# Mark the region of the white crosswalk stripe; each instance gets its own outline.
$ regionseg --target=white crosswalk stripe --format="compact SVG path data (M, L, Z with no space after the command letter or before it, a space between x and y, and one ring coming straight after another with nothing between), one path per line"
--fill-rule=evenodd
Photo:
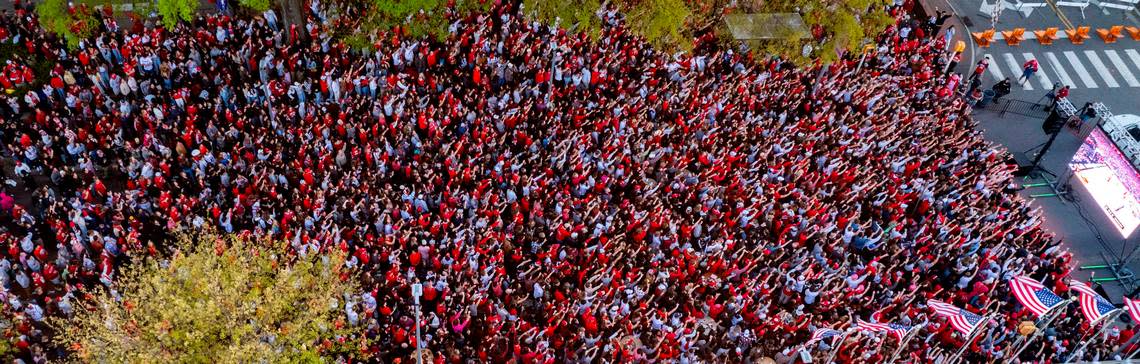
M1022 70L1019 64L1012 54L1006 53L1002 55L1010 69L1014 70L1014 74L1017 75L1018 79L1016 82L1020 82L1020 78ZM1032 84L1032 80L1026 80L1023 85L1024 89L1029 90L1033 90Z
M1071 89L1076 89L1075 82L1070 78L1059 60L1053 52L1044 52L1050 68L1048 69L1055 73L1063 85L1069 85Z
M1136 50L1132 49L1128 49L1124 51L1132 62L1133 65L1139 69L1140 69L1140 53Z
M1045 72L1041 71L1039 66L1039 71L1035 73L1035 77L1043 89L1051 89L1052 85L1052 81L1048 77ZM1028 61L1037 58L1031 53L1023 53L1022 56L1027 63ZM1040 67L1040 60L1037 61Z
M994 57L990 56L991 63L987 69L995 78L995 82L999 82L1005 78L1004 75L1000 69L1000 65L996 63L996 59ZM990 55L985 55L988 56Z
M1065 51L1063 53L1074 69L1078 76L1084 84L1086 88L1098 88L1098 86L1092 77L1084 67L1075 53L1070 51Z
M1110 88L1116 88L1120 86L1115 79L1112 77L1111 72L1104 64L1096 53L1095 51L1089 50L1084 51L1084 52L1098 73Z
M1022 65L1030 60L1036 60L1041 66L1031 79L1021 84L1023 90L1051 89L1055 83L1076 88L1094 89L1102 87L1111 88L1140 88L1140 48L1136 49L1114 49L1061 51L1021 52L989 54L983 55L990 60L986 80L991 76L994 83L1008 77L1015 82L1021 83L1019 79L1023 72Z
M1130 87L1140 87L1140 83L1132 73L1124 61L1115 50L1105 50L1106 55L1110 61L1115 67L1116 70Z

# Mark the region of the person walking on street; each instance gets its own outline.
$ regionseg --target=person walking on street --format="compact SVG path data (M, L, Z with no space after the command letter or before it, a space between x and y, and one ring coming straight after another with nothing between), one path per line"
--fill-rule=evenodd
M1023 71L1022 75L1019 79L1019 85L1023 85L1027 81L1039 70L1039 65L1036 59L1031 59L1026 62L1022 65Z
M980 75L988 68L989 62L989 56L987 55L977 62L973 72L970 77L970 82L974 79L980 78Z

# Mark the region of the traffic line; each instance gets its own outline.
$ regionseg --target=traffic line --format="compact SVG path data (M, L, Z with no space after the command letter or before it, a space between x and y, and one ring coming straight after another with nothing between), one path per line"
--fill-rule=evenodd
M1012 54L1006 53L1002 55L1006 62L1009 66L1018 76L1017 82L1021 83L1021 73L1016 72L1023 72L1019 64ZM1032 84L1031 80L1027 80L1021 85L1027 90L1033 90Z
M1098 88L1097 84L1089 73L1084 67L1074 52L1070 51L1063 52L1065 57L1073 67L1078 76L1084 84L1086 88Z
M1035 72L1035 76L1043 89L1052 89L1053 82L1049 79L1045 72L1039 69L1039 72ZM1031 60L1036 59L1035 55L1031 53L1023 53L1022 55L1025 61L1027 62ZM1040 60L1038 60L1038 64L1040 64Z
M1095 51L1089 50L1084 51L1084 52L1098 73L1110 88L1115 88L1119 87L1119 83L1112 77L1111 72L1104 64L1096 53Z
M1124 51L1126 54L1133 63L1139 70L1140 68L1140 53L1136 50L1132 49L1128 49Z
M1006 78L1000 70L999 64L996 64L996 59L988 54L983 56L988 58L994 61L994 63L989 65L987 69L994 77L998 83L999 82Z
M1115 50L1105 50L1106 55L1124 80L1130 87L1140 87L1140 82L1136 78L1123 60Z
M1069 77L1061 63L1058 59L1053 52L1044 52L1051 69L1055 72L1057 76L1064 85L1068 85L1072 89L1077 88L1073 80Z

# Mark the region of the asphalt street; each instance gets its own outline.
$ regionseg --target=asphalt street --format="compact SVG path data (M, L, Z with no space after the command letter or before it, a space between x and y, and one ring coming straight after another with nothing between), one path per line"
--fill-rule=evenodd
M1140 114L1140 42L1126 38L1108 45L1095 35L1096 29L1120 25L1140 26L1136 13L1107 8L1102 9L1094 5L1086 8L1083 17L1079 8L1065 6L1026 8L1032 11L1003 10L995 22L978 11L983 2L991 3L995 0L949 0L948 4L969 26L970 31L980 32L995 24L998 31L1019 28L1026 28L1026 33L1049 27L1058 27L1062 36L1067 26L1090 26L1092 38L1081 45L1075 45L1063 38L1055 41L1053 45L1041 45L1034 39L1027 39L1017 46L1009 46L1003 41L996 41L988 48L977 47L965 31L957 31L956 37L966 41L970 46L957 70L964 75L968 74L976 61L988 55L992 58L983 87L990 87L1000 75L1016 79L1021 73L1020 67L1027 59L1037 59L1040 64L1040 71L1033 82L1028 82L1025 87L1015 87L1011 97L1025 99L1037 99L1055 82L1071 85L1074 100L1102 102L1116 114ZM1044 2L1046 0L1025 0L1026 5L1032 1Z

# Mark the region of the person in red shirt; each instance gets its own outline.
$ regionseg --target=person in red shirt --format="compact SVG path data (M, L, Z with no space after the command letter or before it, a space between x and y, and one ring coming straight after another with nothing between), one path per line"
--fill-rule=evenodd
M1039 62L1035 59L1030 59L1022 65L1023 74L1019 78L1019 84L1023 84L1031 78L1039 69Z

